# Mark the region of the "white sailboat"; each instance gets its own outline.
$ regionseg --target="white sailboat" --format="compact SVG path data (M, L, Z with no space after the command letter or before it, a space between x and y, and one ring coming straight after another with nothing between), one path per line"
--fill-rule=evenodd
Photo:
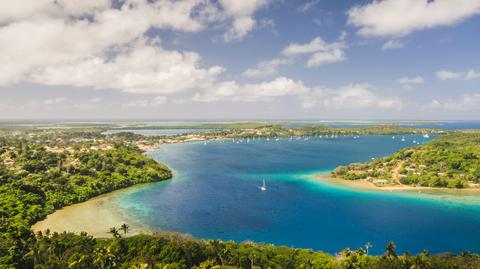
M261 191L266 191L267 189L266 184L264 178L263 180L263 185L259 187Z

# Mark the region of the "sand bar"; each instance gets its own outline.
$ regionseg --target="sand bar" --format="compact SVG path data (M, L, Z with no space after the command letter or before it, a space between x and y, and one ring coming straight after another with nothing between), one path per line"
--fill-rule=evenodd
M148 233L149 229L139 221L131 218L122 212L119 208L115 206L114 200L123 192L128 189L117 191L99 196L91 199L85 202L65 207L47 216L47 218L34 224L31 228L35 231L44 231L48 229L53 232L61 232L65 231L78 233L83 231L95 237L112 237L108 232L111 227L118 227L124 223L130 226L128 235L132 235L140 233Z
M480 189L478 188L450 189L452 188L437 188L416 186L396 185L378 186L367 180L347 180L335 178L328 173L321 173L317 174L309 175L305 178L323 184L330 184L344 188L362 191L390 192L399 193L407 193L413 195L419 196L420 200L422 197L446 199L451 201L480 203Z

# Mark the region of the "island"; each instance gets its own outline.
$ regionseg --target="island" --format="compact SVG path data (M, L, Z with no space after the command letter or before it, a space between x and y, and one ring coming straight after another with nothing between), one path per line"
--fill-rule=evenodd
M399 151L390 156L382 158L376 158L368 163L355 163L345 166L338 167L332 173L333 177L341 179L366 181L377 187L384 187L393 186L421 188L452 188L461 189L465 188L474 189L479 189L480 175L480 131L457 131L444 136L440 136L429 143L406 148Z
M455 133L438 130L403 128L387 125L357 128L334 128L323 126L305 126L298 128L289 128L279 125L260 125L238 127L231 126L218 128L206 133L181 134L172 136L144 136L127 132L109 134L104 132L116 126L78 126L65 128L7 127L0 134L0 268L476 268L480 267L480 256L466 252L459 254L447 253L432 255L427 251L414 255L396 253L396 246L392 242L385 245L385 253L377 256L369 255L370 243L366 242L364 246L353 250L348 248L334 255L307 249L300 249L261 243L195 239L189 235L166 232L130 236L131 226L126 223L120 223L109 230L110 238L99 238L83 233L53 232L49 230L33 232L30 226L56 210L113 191L139 184L167 180L173 176L168 167L153 160L142 153L168 143L266 137L285 138L289 137L383 135L434 134L441 136L429 144L403 150L387 158L376 160L369 164L355 165L337 169L334 175L359 179L369 177L394 181L398 180L402 184L426 184L430 186L473 187L478 176L478 133ZM389 178L389 170L395 173ZM435 179L429 179L435 173Z

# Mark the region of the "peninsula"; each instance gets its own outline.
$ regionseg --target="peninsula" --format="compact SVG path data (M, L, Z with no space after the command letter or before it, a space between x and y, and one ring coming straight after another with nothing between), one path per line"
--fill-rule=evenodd
M461 131L439 137L428 143L422 145L406 148L399 151L390 156L383 158L376 158L368 163L356 163L336 168L332 173L333 177L348 180L359 180L369 182L378 187L393 186L429 187L434 188L455 188L460 189L465 188L478 189L480 180L480 132L476 131Z

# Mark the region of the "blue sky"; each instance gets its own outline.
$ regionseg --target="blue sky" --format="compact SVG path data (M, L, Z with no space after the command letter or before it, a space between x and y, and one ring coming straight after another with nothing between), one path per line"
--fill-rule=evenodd
M3 2L0 7L0 119L15 119L76 118L81 119L266 119L393 119L426 120L451 119L480 120L480 0L402 0L364 1L209 0L157 1L135 0L118 1L104 0L75 1L71 0L18 0L15 4Z

